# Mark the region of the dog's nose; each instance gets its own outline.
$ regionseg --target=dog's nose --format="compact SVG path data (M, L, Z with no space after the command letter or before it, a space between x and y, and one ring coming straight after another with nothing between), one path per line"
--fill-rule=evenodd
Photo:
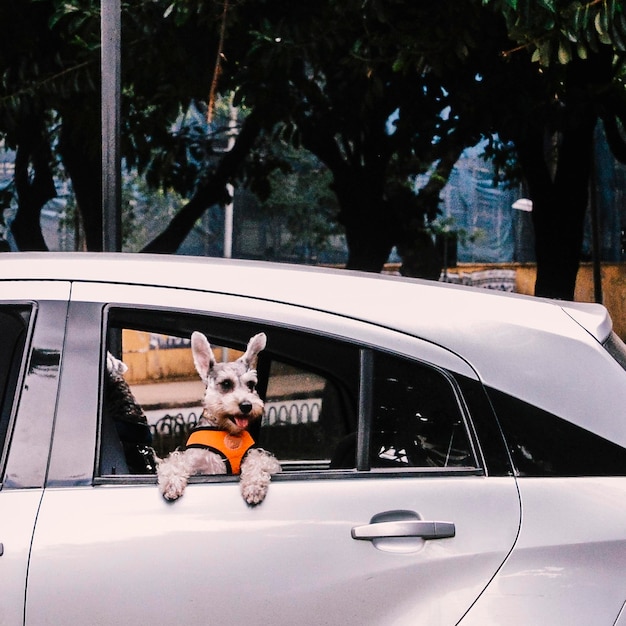
M244 401L240 403L239 407L242 414L248 414L252 409L252 403L248 401Z

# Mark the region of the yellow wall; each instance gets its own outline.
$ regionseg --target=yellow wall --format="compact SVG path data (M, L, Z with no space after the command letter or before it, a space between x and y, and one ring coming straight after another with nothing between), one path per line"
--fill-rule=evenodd
M601 267L603 303L607 308L612 318L614 330L622 339L626 341L626 264L618 263L604 263ZM449 274L456 271L469 272L490 269L516 269L516 281L515 292L533 296L536 273L536 266L532 264L460 264L457 268L449 269ZM575 293L575 302L594 302L593 266L590 262L581 265L577 278Z
M129 368L125 375L125 379L131 384L154 381L165 379L193 379L198 377L194 366L190 348L154 349L150 349L150 333L128 330L123 330L123 361Z
M176 379L185 380L197 380L198 378L190 348L186 347L161 349L150 346L151 333L124 329L122 339L123 361L129 367L124 377L131 384L138 384ZM221 347L212 346L216 360L221 361L223 357ZM241 356L242 352L232 349L228 353L228 359L233 360Z

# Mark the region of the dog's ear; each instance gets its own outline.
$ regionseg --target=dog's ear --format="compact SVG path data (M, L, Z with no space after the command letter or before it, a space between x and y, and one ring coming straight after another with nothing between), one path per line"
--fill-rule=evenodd
M246 363L249 369L255 369L257 365L258 355L266 346L267 339L265 333L259 333L251 338L248 343L246 351L240 358L240 360Z
M210 371L215 366L216 360L208 340L205 335L197 331L192 333L191 342L192 353L195 367L203 382L207 385Z
M107 351L107 369L110 374L115 375L122 375L128 370L128 366L120 360L113 356L112 353Z

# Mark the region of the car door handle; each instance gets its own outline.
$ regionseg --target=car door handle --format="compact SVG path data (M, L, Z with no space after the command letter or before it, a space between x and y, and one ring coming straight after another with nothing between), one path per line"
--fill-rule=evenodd
M399 521L390 521L373 523L365 525L353 527L351 533L353 539L362 540L373 540L381 538L402 537L419 537L425 539L433 539L450 538L455 536L455 526L453 522L439 521L409 520L403 520Z

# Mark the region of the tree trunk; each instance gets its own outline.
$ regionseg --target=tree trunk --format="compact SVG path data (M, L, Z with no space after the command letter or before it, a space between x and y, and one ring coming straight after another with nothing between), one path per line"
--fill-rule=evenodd
M15 161L15 182L18 204L17 214L11 224L11 232L19 250L24 251L48 251L41 227L41 212L44 205L50 200L57 197L51 167L51 149L45 133L43 120L31 118L22 124L23 131L18 138L18 143Z
M439 281L445 260L440 256L431 234L426 228L426 223L432 223L438 215L441 198L440 194L448 182L453 169L468 143L460 136L458 142L451 139L449 147L444 149L438 162L427 182L419 191L416 198L411 194L397 209L397 214L402 216L402 226L399 234L400 238L396 243L402 262L400 271L402 275Z
M103 251L102 196L102 159L100 151L90 151L84 147L88 144L81 136L80 130L74 128L71 116L64 116L58 148L66 171L71 179L77 206L80 214L85 235L87 249L91 251Z
M537 271L534 295L573 301L583 241L585 215L589 196L589 184L592 162L593 136L597 117L590 107L579 107L575 114L569 115L561 131L557 155L556 170L552 177L545 158L543 129L536 128L516 144L533 203L533 217Z
M384 267L394 244L394 227L396 222L390 212L391 208L388 201L383 196L381 189L382 181L368 175L366 170L359 169L355 172L346 168L341 172L334 172L333 185L340 207L339 221L345 230L348 252L347 269L379 273Z
M348 258L345 269L358 270L376 273L381 273L392 249L391 243L382 235L380 230L370 221L360 223L356 221L346 221L344 224L348 249Z
M402 259L402 263L400 269L400 274L403 276L433 280L439 280L443 267L443 261L439 254L434 242L432 238L432 234L422 226L410 229L406 234L406 238L402 244L398 245L398 252Z
M141 252L146 253L175 254L197 221L210 206L220 203L224 192L224 184L218 186L214 180L209 183L197 191L188 203L179 210L164 230L143 248Z
M223 155L214 175L203 186L199 188L191 199L174 217L165 229L141 250L145 253L167 253L174 254L183 242L197 221L210 206L217 204L224 204L227 193L226 184L232 180L250 152L262 129L261 124L261 114L253 110L245 121L232 149Z

